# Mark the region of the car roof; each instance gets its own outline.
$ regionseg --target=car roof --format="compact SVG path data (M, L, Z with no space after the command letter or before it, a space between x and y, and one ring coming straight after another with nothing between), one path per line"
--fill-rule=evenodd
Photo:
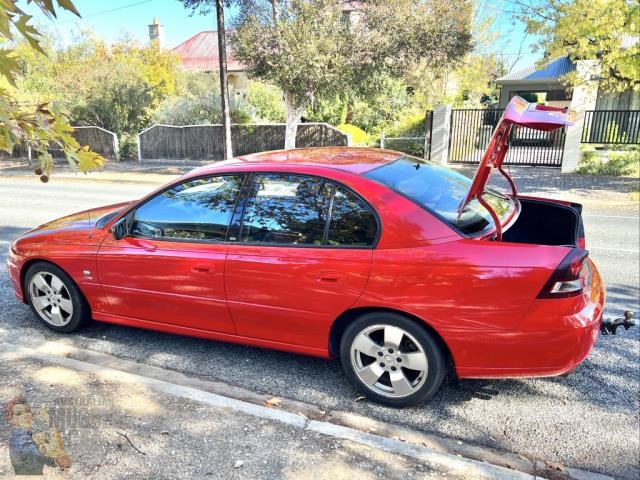
M214 172L227 167L252 165L253 166L306 166L321 167L346 171L357 174L361 174L394 161L404 154L390 150L371 148L341 147L313 147L288 150L283 150L264 152L246 155L229 160L203 166L196 170L198 174Z

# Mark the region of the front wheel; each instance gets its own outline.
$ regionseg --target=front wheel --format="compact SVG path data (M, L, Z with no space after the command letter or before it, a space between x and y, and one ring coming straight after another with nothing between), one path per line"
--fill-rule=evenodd
M350 381L368 398L382 404L395 407L404 407L419 404L433 395L441 385L446 369L445 357L441 347L427 329L415 322L401 315L389 312L374 312L363 315L347 327L341 339L340 355L343 368Z
M68 274L55 265L45 262L37 262L30 266L25 274L25 291L30 305L35 315L49 328L57 332L67 333L75 331L85 324L90 318L90 309L87 302L77 286Z

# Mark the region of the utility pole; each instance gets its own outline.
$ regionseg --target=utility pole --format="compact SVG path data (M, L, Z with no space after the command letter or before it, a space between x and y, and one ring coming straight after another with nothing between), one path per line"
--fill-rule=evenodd
M216 5L217 23L217 29L219 56L219 70L220 80L221 102L224 149L224 158L229 159L233 157L232 149L231 128L229 106L226 51L226 40L224 16L224 9L223 0L215 0Z

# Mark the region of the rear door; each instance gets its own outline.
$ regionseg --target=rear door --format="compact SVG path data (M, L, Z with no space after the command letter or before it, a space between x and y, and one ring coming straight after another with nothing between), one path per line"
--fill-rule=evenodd
M108 236L100 248L98 255L98 273L108 302L107 313L152 322L226 333L235 331L227 306L224 288L224 265L229 246L227 239L228 229L245 176L241 175L218 175L187 180L160 193L136 208L132 215L132 230L129 236L118 240Z
M248 196L238 220L237 242L231 245L227 257L225 282L230 311L239 335L326 350L329 329L336 317L353 305L360 295L369 276L373 247L377 237L378 223L374 212L364 200L345 187L318 177L284 173L260 173L253 176Z

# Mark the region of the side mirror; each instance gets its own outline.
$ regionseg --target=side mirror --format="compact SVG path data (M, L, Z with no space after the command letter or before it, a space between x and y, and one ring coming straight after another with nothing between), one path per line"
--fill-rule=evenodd
M121 218L116 222L112 225L111 230L112 235L115 240L119 240L127 236L129 232L128 229L127 215L126 217Z

